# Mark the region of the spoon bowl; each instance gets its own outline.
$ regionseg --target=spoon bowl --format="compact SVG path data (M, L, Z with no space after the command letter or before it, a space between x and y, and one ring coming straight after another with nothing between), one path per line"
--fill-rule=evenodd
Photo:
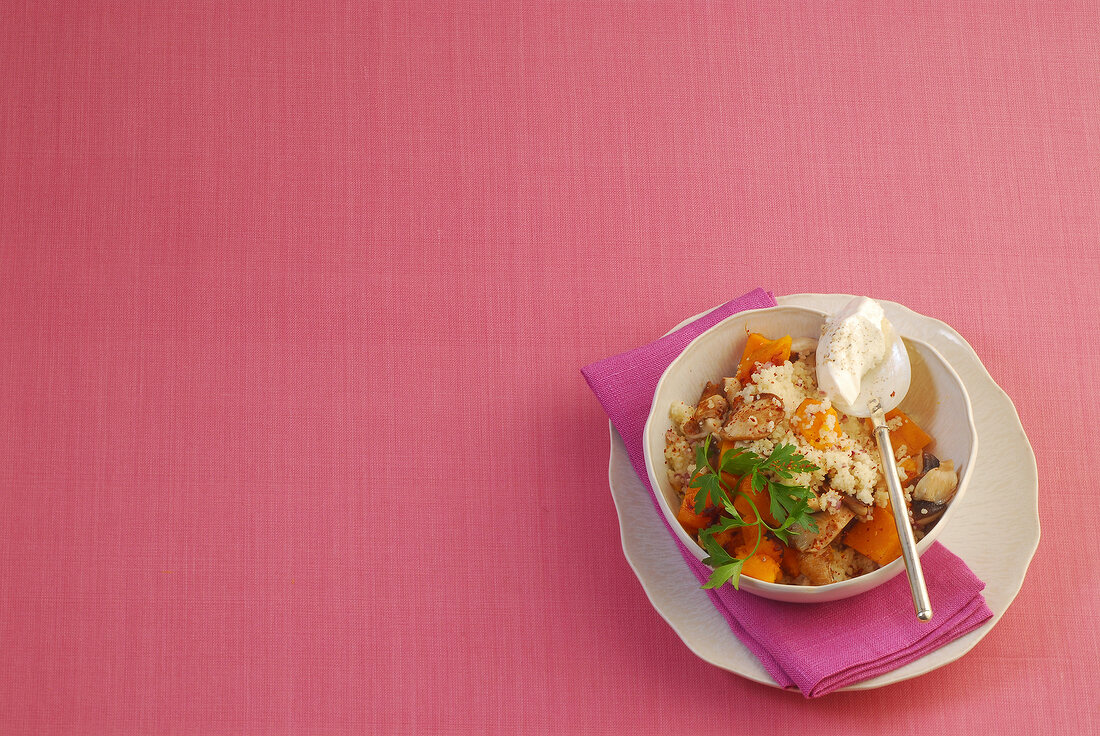
M850 406L840 397L833 398L833 404L849 415L864 418L872 417L874 413L872 404L876 399L883 413L890 411L900 404L908 392L911 383L912 371L908 353L901 337L891 325L887 324L886 334L887 352L883 359L866 373L860 383L860 391L854 402Z

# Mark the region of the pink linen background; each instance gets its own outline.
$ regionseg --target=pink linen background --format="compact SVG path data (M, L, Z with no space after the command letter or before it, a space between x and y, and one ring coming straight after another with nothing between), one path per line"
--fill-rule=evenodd
M1100 8L1094 3L928 3L778 7L682 2L3 3L0 15L0 733L665 733L767 722L858 733L1087 733L1100 731L1100 537L1078 528L1096 502L1100 353ZM578 367L649 341L683 318L759 286L781 293L836 290L896 300L957 327L1016 403L1038 458L1044 537L1020 596L995 629L962 660L903 685L812 701L748 682L697 660L653 610L623 557L606 475L607 424Z

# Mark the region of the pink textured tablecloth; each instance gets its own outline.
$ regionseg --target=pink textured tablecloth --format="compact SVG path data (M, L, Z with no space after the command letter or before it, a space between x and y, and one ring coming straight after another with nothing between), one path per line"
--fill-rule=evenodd
M1100 537L1088 529L1100 439L1100 42L1100 10L1095 3L935 3L757 7L740 3L498 2L4 3L0 5L0 734L478 733L669 733L788 723L810 733L1094 733L1100 730ZM834 291L888 298L950 323L969 340L1017 405L1038 457L1044 537L1019 597L993 631L961 660L903 685L810 701L747 681L699 661L654 611L623 557L607 477L607 421L576 369L659 336L674 323L760 284L781 293Z

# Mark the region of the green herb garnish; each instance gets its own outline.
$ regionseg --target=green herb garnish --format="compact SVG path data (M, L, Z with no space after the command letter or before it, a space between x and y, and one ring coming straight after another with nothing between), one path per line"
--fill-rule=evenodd
M794 445L778 444L766 458L745 448L724 452L719 459L719 471L710 462L711 435L703 443L698 447L696 467L701 470L688 486L697 489L695 500L695 513L702 514L708 502L722 509L717 523L699 532L699 541L710 555L702 561L715 569L703 588L717 588L729 581L738 590L742 565L756 552L765 531L769 531L783 542L788 544L792 526L796 526L809 531L817 532L817 525L811 515L808 503L813 494L808 487L783 483L798 474L819 469L802 456ZM743 558L733 557L714 539L715 535L733 528L759 526L754 548ZM753 499L748 495L727 485L721 478L723 473L740 478L750 476L752 490L759 494L766 489L770 500L769 512L779 525L773 527L764 520ZM739 495L752 507L755 520L745 520L734 506L733 501Z

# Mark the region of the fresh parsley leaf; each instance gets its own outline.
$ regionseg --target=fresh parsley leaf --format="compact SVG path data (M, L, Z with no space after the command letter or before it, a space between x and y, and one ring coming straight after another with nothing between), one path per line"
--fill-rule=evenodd
M711 566L722 566L735 560L713 537L712 527L705 530L700 533L700 540L709 556L702 561Z
M770 507L770 514L780 523L784 522L788 515L786 507L781 503L777 493L774 492L774 484L769 485Z
M697 474L689 484L689 487L697 489L694 502L694 510L696 514L702 514L706 508L709 501L713 506L722 507L728 499L727 494L721 483L719 474L714 471L709 459L711 437L709 434L704 442L696 448Z
M715 524L702 531L700 534L707 534L711 539L715 535L734 528L739 528L752 525L754 523L746 521L738 515L734 516L726 516L720 517L719 521ZM730 506L728 508L732 509L734 507Z
M818 469L799 453L795 445L778 444L766 458L752 451L742 448L724 453L718 462L719 470L715 470L709 459L710 436L697 449L697 468L702 470L689 485L697 490L695 501L696 513L702 513L709 499L724 512L712 526L700 531L699 540L709 555L702 561L715 569L703 588L716 588L728 582L737 590L744 562L755 553L765 532L769 531L785 543L789 543L792 527L796 526L817 532L817 525L810 513L808 502L813 495L809 488L773 480L772 476L787 481L800 474ZM758 526L757 543L744 558L733 557L715 540L714 536L731 529ZM767 490L771 515L779 523L774 528L764 520L751 497L726 485L722 478L723 472L733 476L749 476L754 493L759 494ZM743 497L753 508L753 521L745 521L730 499L735 495Z
M775 445L771 454L759 466L760 470L767 470L786 479L792 478L795 474L813 471L819 468L804 458L797 450L797 446L786 444Z
M781 484L772 481L769 485L769 492L771 499L771 508L773 516L779 521L784 520L787 516L807 507L807 503L810 497L808 489L804 487Z
M818 530L818 526L810 512L808 506L803 505L792 512L784 523L789 527L797 526L807 531L816 533Z
M732 579L732 583L737 590L740 572L745 560L732 557L709 533L713 527L701 533L701 539L706 549L711 554L702 561L715 569L703 587L705 589L713 589L719 587Z
M758 464L762 459L760 455L747 449L739 448L734 450L724 453L720 463L722 472L735 476L742 476L750 472L754 466Z
M708 435L704 443L699 444L696 448L696 469L699 471L710 467L708 455L709 451L710 435Z
M697 475L691 482L689 487L698 489L695 498L694 510L696 514L703 514L709 498L715 506L721 506L726 497L722 489L718 476L711 473Z
M739 590L739 578L745 559L736 559L729 563L716 567L708 580L702 587L705 589L713 589L718 588L727 582L731 583L735 590Z

